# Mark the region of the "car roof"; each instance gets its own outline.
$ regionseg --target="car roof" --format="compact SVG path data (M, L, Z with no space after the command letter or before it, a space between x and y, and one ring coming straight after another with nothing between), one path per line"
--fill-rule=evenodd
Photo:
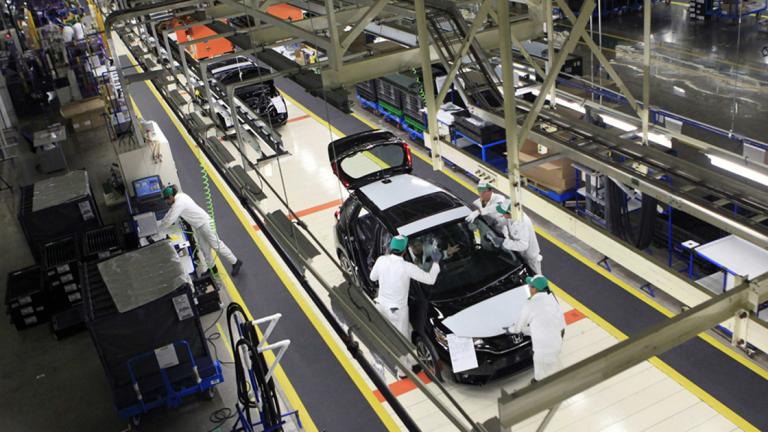
M409 174L402 174L376 181L361 187L359 189L378 209L382 211L394 206L411 200L416 198L438 192L445 192L444 190L425 180Z
M457 219L466 217L470 212L469 208L451 193L421 178L408 174L400 174L368 184L358 189L358 193L363 195L367 201L376 207L377 212L387 225L404 235L411 235ZM420 218L408 220L404 223L393 216L393 210L398 207L420 198L436 194L447 196L450 200L455 201L455 204L434 213L424 213Z

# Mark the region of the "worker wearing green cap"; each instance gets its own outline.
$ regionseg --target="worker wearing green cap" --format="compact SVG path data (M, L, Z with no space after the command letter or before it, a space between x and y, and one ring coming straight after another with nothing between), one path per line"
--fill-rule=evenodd
M159 224L160 231L167 231L179 218L183 218L192 228L200 250L205 261L203 271L210 269L214 266L213 250L232 266L231 275L236 276L241 268L242 263L219 237L212 227L211 219L207 212L197 205L189 195L179 191L175 184L162 189L162 196L170 208Z
M503 196L495 192L489 182L485 181L480 181L477 186L479 198L472 203L476 209L465 218L466 222L473 223L477 217L482 215L490 219L488 221L493 223L493 225L500 228L503 224L503 220L501 216L496 210L497 205L501 204L505 201Z
M501 215L503 219L501 230L504 238L499 242L494 242L499 247L512 251L520 253L527 264L534 274L540 274L542 257L540 254L540 249L533 224L530 218L523 212L521 212L521 218L517 220L511 219L511 201L507 201L497 205L497 213Z
M379 311L409 341L410 339L408 298L411 280L415 280L426 285L433 285L440 271L439 262L443 254L435 248L432 252L432 264L429 272L423 270L413 263L405 261L403 257L408 245L408 237L401 235L397 235L390 240L390 253L378 257L370 273L370 280L378 283L379 287L375 302ZM407 358L403 358L403 363L408 364L412 362Z
M533 351L534 377L533 382L539 381L556 372L560 369L560 363L559 356L561 351L565 325L563 313L554 295L549 288L549 281L544 275L536 275L525 279L529 289L530 298L523 308L515 325L509 332L514 333L523 333L531 336Z

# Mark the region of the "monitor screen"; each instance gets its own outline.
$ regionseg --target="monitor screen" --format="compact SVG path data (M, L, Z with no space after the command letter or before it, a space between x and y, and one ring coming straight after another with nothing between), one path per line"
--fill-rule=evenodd
M139 199L151 197L155 197L161 194L162 184L159 176L153 176L149 177L136 180L133 183L135 194L137 199Z

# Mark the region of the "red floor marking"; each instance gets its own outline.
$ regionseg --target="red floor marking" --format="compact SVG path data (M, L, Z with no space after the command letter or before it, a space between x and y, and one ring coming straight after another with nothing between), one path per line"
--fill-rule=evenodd
M296 214L299 218L303 217L325 210L340 206L342 204L342 200L338 199L329 202L298 211ZM260 229L257 225L253 225L253 230L259 231ZM296 218L289 214L288 219L293 220Z
M290 123L299 121L307 119L311 117L310 115L301 115L303 116L296 117L289 119L288 119L286 123Z
M392 394L396 397L411 391L417 388L416 384L414 384L409 378L405 378L388 385L389 388ZM421 381L425 384L429 384L431 381L423 371L417 375ZM386 402L384 397L379 390L374 391L374 395L381 403Z
M568 325L576 322L586 317L586 316L579 311L575 309L571 309L570 311L565 312L564 316L565 318L566 325Z
M399 380L389 385L390 390L396 398L417 388L413 382L406 378L406 379ZM564 313L566 325L569 325L578 321L586 317L586 316L574 308ZM379 390L374 390L374 396L382 403L386 401ZM422 372L418 376L424 384L428 384L431 382L427 376Z

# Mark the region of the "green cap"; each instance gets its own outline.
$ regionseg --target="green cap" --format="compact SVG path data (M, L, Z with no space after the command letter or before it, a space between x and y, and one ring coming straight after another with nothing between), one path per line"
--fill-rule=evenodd
M530 286L531 286L540 292L545 291L548 287L548 280L545 276L541 275L536 275L532 277L526 277L525 282Z
M496 209L497 212L501 214L508 214L510 213L511 201L507 201L502 203L497 204Z
M172 186L168 186L162 190L162 195L164 199L174 196L174 190Z
M481 193L486 191L491 190L491 185L486 181L480 181L477 186L477 190Z
M406 249L408 242L408 236L399 235L392 238L390 242L390 249L394 252L398 253L402 252Z

